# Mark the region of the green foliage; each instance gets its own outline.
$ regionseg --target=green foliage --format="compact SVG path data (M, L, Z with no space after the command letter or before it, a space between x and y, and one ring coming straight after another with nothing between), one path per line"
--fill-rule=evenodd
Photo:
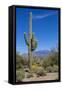
M21 81L25 76L25 72L23 68L24 68L24 60L22 56L18 54L16 54L16 79L17 81Z
M25 73L23 69L18 69L20 70L16 70L16 80L19 81L23 80L25 76Z
M31 72L27 74L27 78L29 78L33 77L33 74Z
M50 61L46 58L44 58L42 64L42 68L43 66L46 70L46 66L47 68L50 64Z
M53 67L53 71L56 72L58 72L58 68L59 70L58 65L54 65Z
M59 53L55 52L49 55L49 56L44 58L42 65L45 69L50 66L53 67L54 65L58 65L58 54Z
M37 75L38 76L45 76L46 74L46 70L45 72L44 68L40 67L37 67L35 71L35 72Z
M36 77L34 76L38 77L47 75L47 73L51 73L58 72L59 67L58 66L58 52L52 52L52 53L45 57L39 57L33 56L32 65L31 64L31 69L28 68L28 63L30 62L27 62L27 58L25 57L24 59L21 55L17 54L16 57L16 78L17 82L21 81L25 78L29 78L28 79ZM57 79L56 77L55 79Z
M16 55L16 69L23 68L24 62L24 60L22 56L17 54Z
M42 66L43 58L41 57L33 56L33 59L32 64L37 64L38 66Z
M58 66L56 65L52 66L48 66L46 69L47 72L58 72Z
M38 64L33 64L32 67L32 72L35 73L36 73L38 68Z
M52 66L48 66L46 69L47 72L50 73L48 72L53 72L53 67Z
M44 68L41 67L35 64L35 65L32 66L32 72L37 74L37 76L42 76L46 75L46 73L44 69Z

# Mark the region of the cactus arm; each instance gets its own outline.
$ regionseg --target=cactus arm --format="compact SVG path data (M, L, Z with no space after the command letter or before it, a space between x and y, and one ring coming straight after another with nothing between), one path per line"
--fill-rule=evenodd
M27 39L25 31L24 34L24 38L27 46L29 46L28 40Z
M35 41L35 50L37 47L37 41Z
M37 42L34 36L34 33L32 33L31 45L31 51L34 51L37 47Z
M37 41L35 41L35 46L33 47L31 47L31 51L34 51L37 47Z
M35 39L35 50L37 47L37 41Z

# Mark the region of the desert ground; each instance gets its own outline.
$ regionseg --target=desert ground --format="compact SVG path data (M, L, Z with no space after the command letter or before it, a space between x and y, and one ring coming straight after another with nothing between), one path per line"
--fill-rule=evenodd
M30 78L25 78L23 79L24 83L26 80L26 82L31 81L38 81L51 80L57 80L58 78L58 73L57 72L55 73L47 73L47 75L46 76L42 76L38 77L34 74L34 76Z

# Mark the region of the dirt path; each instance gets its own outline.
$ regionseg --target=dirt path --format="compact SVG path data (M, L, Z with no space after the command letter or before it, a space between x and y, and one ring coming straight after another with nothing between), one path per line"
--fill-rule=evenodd
M22 80L25 82L26 80L26 82L31 81L39 81L50 80L54 80L58 79L58 73L47 73L47 75L45 76L36 77L34 74L34 77L30 78L26 78Z

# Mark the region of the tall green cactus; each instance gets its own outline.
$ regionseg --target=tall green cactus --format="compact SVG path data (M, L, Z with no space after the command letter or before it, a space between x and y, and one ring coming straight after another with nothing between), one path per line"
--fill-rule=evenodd
M26 37L26 33L24 31L24 37L26 44L28 47L28 54L29 66L30 71L32 67L32 62L33 58L32 53L37 47L37 42L34 36L34 33L32 31L32 12L30 12L29 15L29 29L28 38Z

